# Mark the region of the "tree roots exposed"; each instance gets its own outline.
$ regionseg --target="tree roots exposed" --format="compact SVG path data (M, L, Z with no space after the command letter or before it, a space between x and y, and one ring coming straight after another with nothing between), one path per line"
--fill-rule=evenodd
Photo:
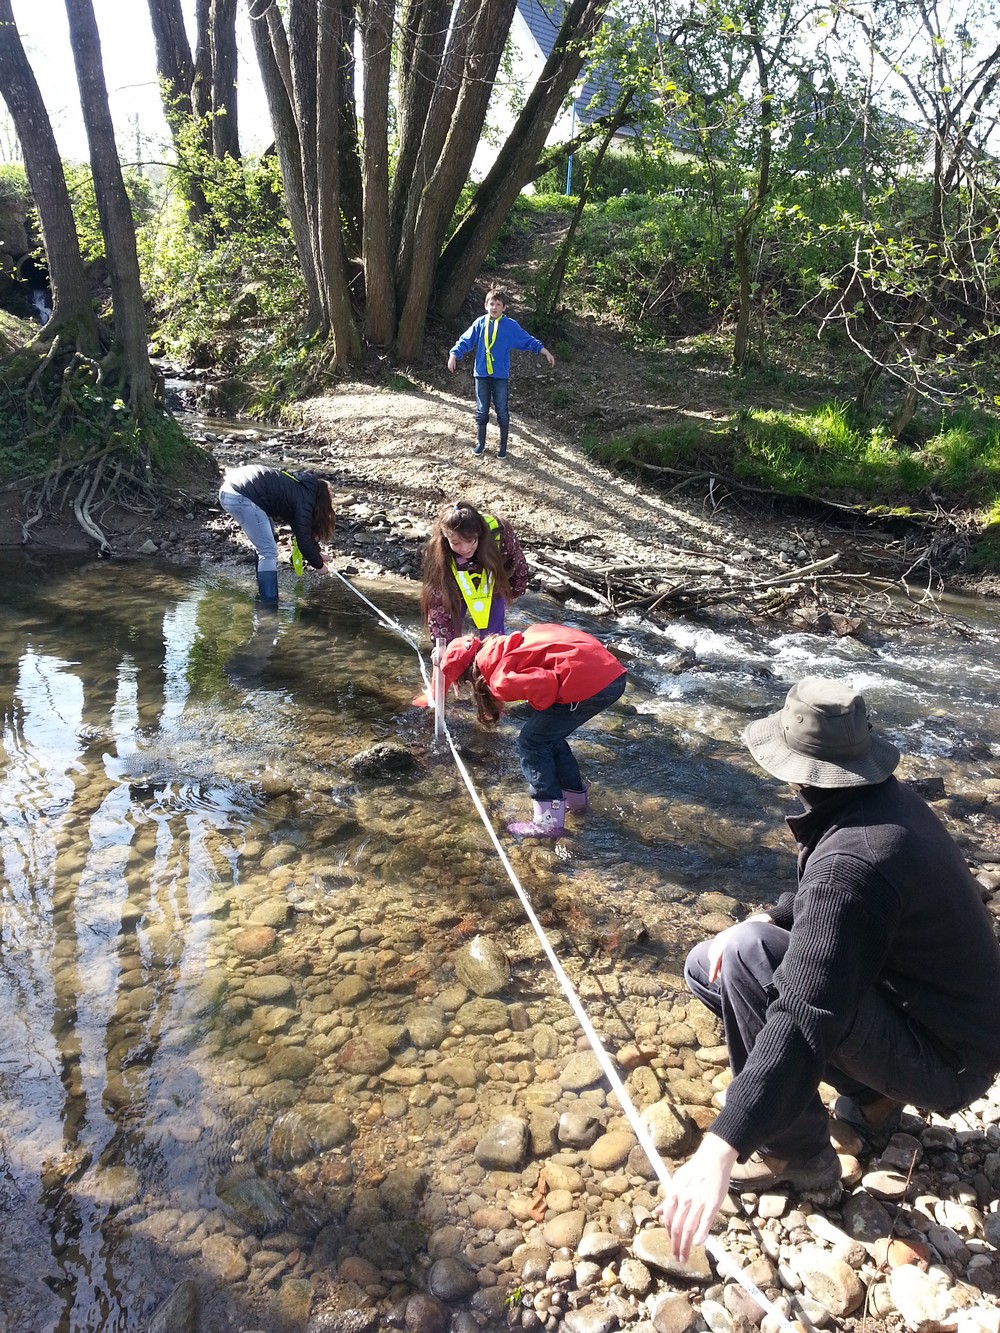
M158 505L149 480L149 452L142 442L142 426L128 406L127 386L123 386L120 361L115 348L100 360L87 356L58 332L46 342L34 344L30 359L23 353L6 366L5 382L10 395L18 404L24 422L40 421L44 424L20 437L27 461L36 453L51 459L43 472L29 472L3 489L24 489L24 517L20 521L25 544L38 523L69 506L81 529L96 543L100 556L111 556L111 545L101 525L100 515L117 506L136 512L152 512Z

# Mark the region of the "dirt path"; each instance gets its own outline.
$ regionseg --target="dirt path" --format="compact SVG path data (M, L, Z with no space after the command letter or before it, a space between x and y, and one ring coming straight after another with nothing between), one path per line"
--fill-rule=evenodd
M486 453L479 459L471 453L475 432L470 377L460 376L440 390L426 385L406 394L358 384L333 395L307 400L301 407L306 432L318 443L314 461L338 476L340 486L349 486L424 521L445 501L461 498L508 519L527 542L562 547L592 536L611 552L662 563L673 554L682 562L686 553L729 559L773 559L773 552L741 531L735 543L732 522L716 520L697 504L674 503L638 488L588 459L573 441L520 416L513 419L507 460L498 460L496 424L491 423Z

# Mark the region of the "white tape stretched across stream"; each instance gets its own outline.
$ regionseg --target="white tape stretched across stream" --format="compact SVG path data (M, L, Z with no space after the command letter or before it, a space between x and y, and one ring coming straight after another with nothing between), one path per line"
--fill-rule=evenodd
M414 636L331 567L331 572L378 616L384 624L402 637L415 650L428 701L435 703L435 739L443 735L476 809L556 976L630 1125L663 1187L669 1187L670 1176L616 1070L559 960L503 847L455 744L444 718L444 697L439 688L437 698L419 644ZM713 1237L708 1236L704 1246L720 1273L735 1280L781 1328L802 1333L802 1325L791 1321L767 1298Z

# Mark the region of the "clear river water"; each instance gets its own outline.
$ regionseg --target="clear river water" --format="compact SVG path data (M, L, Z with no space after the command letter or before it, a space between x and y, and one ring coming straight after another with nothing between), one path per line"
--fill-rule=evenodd
M469 1214L469 1192L488 1193L471 1148L500 1108L545 1103L553 1059L577 1048L576 1022L554 985L447 750L435 750L431 715L410 705L422 685L414 652L338 581L296 582L285 568L277 616L256 611L251 569L188 569L151 562L113 564L0 554L4 614L0 623L0 940L0 1305L11 1329L139 1330L185 1278L199 1282L205 1330L290 1328L322 1269L356 1253L378 1269L377 1293L406 1292L426 1271L428 1234ZM608 996L647 1006L679 993L683 952L717 922L720 894L747 905L772 899L793 881L793 856L781 822L789 794L753 767L738 740L744 723L779 705L790 682L809 672L852 678L905 756L901 774L923 784L973 860L1000 859L995 813L1000 755L997 607L965 601L857 639L798 634L740 621L602 622L531 594L514 607L509 624L565 618L598 634L630 669L624 701L586 727L575 745L592 788L592 812L555 845L506 844L525 887L608 1038L619 1045L635 1035ZM516 715L491 734L476 730L468 697L449 703L451 727L497 828L528 805L515 757ZM478 933L501 943L512 965L503 1024L477 1027L455 970L455 955ZM408 749L412 769L365 777L350 761L381 741ZM409 629L419 631L414 588L378 582L364 591Z

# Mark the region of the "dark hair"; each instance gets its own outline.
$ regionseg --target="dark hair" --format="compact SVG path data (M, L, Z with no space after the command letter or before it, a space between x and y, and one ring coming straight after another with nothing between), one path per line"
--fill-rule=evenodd
M510 299L508 294L504 289L496 287L491 287L487 292L483 302L488 301L492 298L498 299L506 306L510 304Z
M464 601L452 571L453 553L447 539L447 533L478 541L474 557L493 578L493 595L508 598L511 592L510 582L498 541L481 513L467 502L461 500L443 506L439 511L422 554L421 609L425 619L439 596L453 621L460 623L464 612Z
M317 479L316 492L311 524L311 534L317 542L324 543L332 540L335 529L335 516L330 486L325 480Z

